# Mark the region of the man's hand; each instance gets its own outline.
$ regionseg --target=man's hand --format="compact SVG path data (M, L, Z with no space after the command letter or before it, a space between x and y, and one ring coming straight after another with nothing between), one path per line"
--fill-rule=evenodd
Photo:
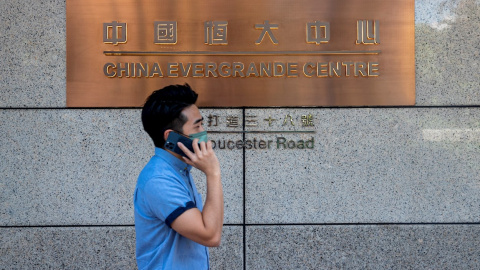
M205 173L206 177L213 176L220 176L220 167L218 159L215 153L212 148L212 144L211 141L198 143L198 139L195 139L192 146L194 150L193 154L190 150L189 150L180 142L178 142L178 145L183 152L188 156L183 158L187 164L191 165Z

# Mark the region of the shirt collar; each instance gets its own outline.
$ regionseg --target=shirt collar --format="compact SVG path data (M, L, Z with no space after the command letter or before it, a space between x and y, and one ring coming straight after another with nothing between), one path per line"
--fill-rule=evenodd
M192 167L192 166L182 161L170 153L163 149L156 147L155 148L155 155L158 156L164 160L169 164L170 164L176 169L180 171L186 170L190 171Z

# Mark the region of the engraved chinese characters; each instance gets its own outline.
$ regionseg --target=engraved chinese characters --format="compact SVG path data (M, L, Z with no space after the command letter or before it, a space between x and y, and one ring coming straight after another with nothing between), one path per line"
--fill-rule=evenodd
M314 118L312 114L297 116L289 114L282 116L270 116L267 118L263 119L264 124L260 121L256 115L245 115L245 127L271 127L273 122L279 120L283 120L281 126L314 127ZM208 114L206 122L208 127L217 127L223 124L227 127L231 128L235 128L241 126L240 116L236 115L230 115L222 117L218 115L214 114Z
M204 44L209 45L228 45L228 38L227 34L228 26L228 21L206 21L204 24ZM380 44L380 25L378 20L374 21L370 20L357 20L357 35L356 44ZM177 21L154 21L154 43L163 45L170 44L177 44ZM315 21L306 23L306 43L312 43L318 45L330 42L330 22ZM110 23L103 23L103 42L115 45L127 42L127 23L114 21ZM267 35L273 44L279 44L279 40L275 36L272 30L279 30L279 24L275 23L271 23L266 19L263 24L255 24L253 29L261 30L259 37L255 41L256 46L262 43Z

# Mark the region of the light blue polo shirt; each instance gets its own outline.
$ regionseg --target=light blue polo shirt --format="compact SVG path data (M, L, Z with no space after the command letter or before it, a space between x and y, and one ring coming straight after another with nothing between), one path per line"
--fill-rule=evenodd
M185 163L161 148L155 148L155 154L150 160L139 175L134 195L134 205L136 240L136 256L138 269L209 269L209 263L208 248L180 235L170 227L172 222L179 216L187 210L196 207L202 212L202 199L196 188L193 180L190 174L191 166Z

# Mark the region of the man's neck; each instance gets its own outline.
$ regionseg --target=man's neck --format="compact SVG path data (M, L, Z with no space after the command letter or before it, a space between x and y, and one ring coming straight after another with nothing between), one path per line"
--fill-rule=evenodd
M183 162L185 162L182 156L167 149L163 149L165 150L172 155Z

